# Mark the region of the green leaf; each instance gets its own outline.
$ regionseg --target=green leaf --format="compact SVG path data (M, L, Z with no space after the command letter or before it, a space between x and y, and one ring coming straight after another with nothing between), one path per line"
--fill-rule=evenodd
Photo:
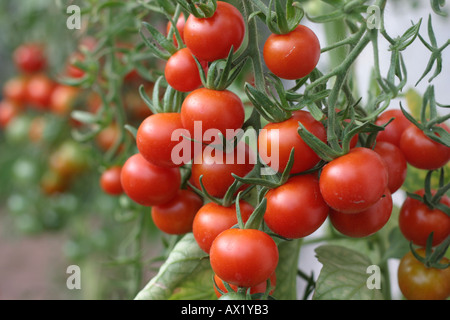
M208 261L204 260L195 270L195 273L185 281L176 289L174 293L168 300L213 300L217 299L214 289L214 284L212 280L214 274Z
M274 298L281 300L297 300L297 287L296 280L297 276L298 262L302 240L300 239L295 240L281 242L278 247L279 253L279 262L276 270L277 280L276 288L273 294Z
M343 300L376 300L383 299L382 292L378 289L368 289L367 282L372 273L367 273L367 268L373 264L368 257L356 251L344 247L333 245L326 245L316 248L317 259L323 264L322 268L316 283L316 289L312 299L317 300L328 300L332 299Z
M195 239L192 233L188 233L176 244L166 261L160 268L156 276L152 278L144 288L139 292L135 298L137 300L166 300L173 295L175 289L182 285L184 281L188 280L199 270L204 270L206 264L210 262L206 259L207 255L197 244Z

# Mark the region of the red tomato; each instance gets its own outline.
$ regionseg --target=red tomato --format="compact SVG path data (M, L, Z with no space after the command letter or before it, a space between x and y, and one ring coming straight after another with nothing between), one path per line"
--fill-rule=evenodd
M165 77L169 85L175 89L179 91L185 92L189 92L194 90L201 86L202 82L200 77L198 68L194 58L188 48L183 48L171 56L168 60L165 67ZM202 63L203 68L207 67L206 63Z
M265 293L267 288L267 280L257 285L250 288L250 293L251 295L259 293ZM222 292L227 293L228 293L228 291L225 286L223 280L221 279L216 275L214 275L214 280L217 286ZM270 285L273 289L269 292L269 295L273 294L275 286L276 286L276 273L274 272L270 277ZM222 295L216 287L215 285L214 288L217 297L220 298ZM233 291L237 292L238 288L236 285L230 285L230 286L233 290Z
M424 134L423 131L418 128L414 125L410 125L404 132L401 137L400 144L400 148L409 164L417 168L427 170L433 170L438 169L446 165L450 158L450 148L431 139ZM444 124L438 126L440 126L450 133L450 129Z
M256 159L249 146L244 143L239 143L237 147L227 153L210 146L206 146L201 153L197 154L194 158L192 166L190 181L195 187L201 190L199 178L203 175L202 182L206 190L210 195L220 198L224 196L229 188L235 180L232 173L240 177L244 177L253 169Z
M274 273L277 266L279 257L277 246L271 237L262 231L253 229L228 229L219 234L213 242L210 251L210 260L211 266L215 274L225 282L242 287L253 287L267 280Z
M398 147L391 143L383 141L378 141L375 146L374 151L378 153L385 162L386 168L388 172L388 187L391 193L393 193L399 189L403 184L406 178L407 172L407 163L405 158L402 152Z
M351 150L349 153L334 160L325 165L321 173L320 180L320 190L325 201L329 206L337 211L348 213L353 213L362 211L367 209L378 201L384 193L388 183L388 173L384 162L380 156L374 151L367 148L358 147Z
M425 204L420 201L407 197L401 208L399 216L399 226L401 231L407 240L412 242L417 245L425 247L426 246L426 242L431 232L433 232L433 246L439 245L444 239L450 235L450 217L443 212L437 209L431 209ZM450 206L450 198L444 195L440 202L445 205ZM425 194L424 190L419 190L414 193L422 196ZM432 194L436 193L432 190Z
M201 137L205 143L211 142L212 137L216 137L219 131L229 140L234 137L234 131L241 128L245 119L245 114L243 104L240 98L232 92L227 90L220 91L204 88L200 88L191 92L185 99L181 108L181 117L184 128L188 129L192 138L196 139L196 132L201 132ZM206 131L213 136L209 138L204 135ZM232 136L227 135L227 129L232 131Z
M52 93L56 85L57 84L47 76L43 74L36 74L31 77L27 85L27 94L28 102L34 107L40 110L49 109L50 107L50 101Z
M142 122L137 131L136 140L137 147L141 155L148 161L157 166L166 167L176 167L184 164L183 162L179 163L179 162L172 153L172 151L176 145L180 143L179 139L171 138L174 131L178 129L182 129L181 117L179 113L157 113L149 116Z
M203 200L196 194L192 191L183 189L180 189L177 194L173 199L166 203L153 207L151 213L154 224L162 231L168 234L183 234L192 231L194 217L203 204Z
M70 181L68 178L53 170L49 169L42 176L40 182L41 187L43 192L47 195L52 195L65 192L69 189L70 185Z
M379 132L377 135L377 141L383 141L390 142L400 148L400 140L403 133L412 123L406 118L401 110L394 109L396 110L388 110L382 113L378 118L375 123L377 125L383 125L387 123L391 118L395 119L385 127L384 131Z
M238 223L236 209L236 205L234 204L229 207L224 207L212 202L209 202L201 207L194 218L192 231L195 239L201 249L207 253L209 253L212 243L219 234L225 230L229 229ZM239 206L242 219L244 223L248 220L254 209L250 204L244 201L240 201Z
M243 17L239 10L232 5L222 1L217 1L217 8L213 16L209 18L197 18L192 15L189 16L184 27L184 40L187 46L195 56L204 61L210 62L227 57L232 47L235 52L241 45L243 41L245 33L245 25Z
M139 153L130 157L125 163L122 168L121 177L122 186L126 194L135 202L144 206L150 206L159 205L169 201L175 197L181 184L181 176L178 168L165 168L156 166L146 161Z
M19 105L24 105L27 101L27 91L28 77L16 76L6 81L3 87L3 93L5 98Z
M392 213L393 203L390 191L386 188L384 195L373 205L367 209L356 213L344 213L336 211L332 209L329 213L330 222L338 231L347 236L357 238L369 236L380 230L388 221Z
M14 104L14 103L7 100L2 100L4 101L0 101L0 128L5 128L8 124L16 115L20 113L20 111L19 107Z
M399 287L405 298L409 300L446 300L450 295L450 268L442 269L427 267L421 262L417 260L411 252L408 252L401 260L398 269L398 281ZM425 250L421 248L415 251L423 258L425 255ZM444 257L440 262L442 264L448 264L450 260Z
M180 35L182 40L184 41L184 28L186 21L186 20L183 13L181 13L176 23L176 27ZM167 35L169 33L171 26L172 25L170 21L167 24L166 31ZM173 38L173 39L175 46L178 46L178 42L177 42L175 33L174 31Z
M50 103L49 101L50 107L52 112L59 115L68 115L72 110L76 99L79 93L79 89L75 87L63 85L57 85L52 92L50 98Z
M318 38L312 30L305 26L300 25L288 34L271 34L267 39L264 45L263 52L264 61L269 70L277 76L284 79L298 79L304 77L314 70L320 58L320 44Z
M74 176L81 173L87 169L88 165L88 160L86 156L86 152L78 142L71 140L67 140L60 145L50 156L49 163L51 169L59 173L63 176L69 177Z
M107 151L112 148L115 144L120 139L120 135L121 133L119 128L117 124L116 123L112 123L109 125L101 131L99 133L96 137L95 139L97 144L102 151Z
M112 166L106 170L101 174L100 181L100 185L103 191L108 194L114 196L119 195L123 193L123 189L121 183L121 171L122 167L120 166Z
M292 177L284 184L276 188L271 190L266 194L267 204L264 220L269 228L274 232L286 238L300 238L308 236L319 228L324 222L328 216L329 208L321 196L318 178L314 175L301 175Z
M82 78L85 74L85 72L79 68L75 66L75 63L79 61L83 61L84 60L84 56L83 54L79 52L74 52L76 53L71 54L68 60L66 68L66 75L72 78Z
M319 157L303 140L298 133L298 122L302 123L306 129L322 141L326 143L326 131L322 123L315 120L307 111L295 111L290 119L277 123L269 123L262 129L259 135L258 140L259 153L262 160L276 171L283 172L288 162L290 154L292 148L295 148L294 155L294 163L291 170L291 174L299 173L312 168L320 161Z
M13 55L13 59L15 64L21 72L28 73L33 73L41 71L46 67L47 61L43 46L39 44L33 43L28 43L20 46L14 51Z

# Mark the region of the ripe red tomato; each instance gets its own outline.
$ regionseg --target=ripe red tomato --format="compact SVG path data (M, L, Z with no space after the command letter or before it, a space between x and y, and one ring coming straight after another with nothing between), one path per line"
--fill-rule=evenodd
M427 170L433 170L438 169L447 164L450 158L450 148L431 139L424 134L423 131L418 128L414 125L410 125L403 133L400 140L400 148L409 164L417 168ZM450 130L445 124L441 124L440 126L449 132Z
M387 123L391 118L395 119L385 127L384 131L379 132L377 135L377 141L381 141L390 142L400 148L400 140L403 133L412 123L406 118L401 110L393 109L392 110L388 110L379 115L375 123L377 125L383 125Z
M186 20L183 13L181 13L176 23L176 27L184 43L184 28L186 21ZM167 24L166 31L167 35L169 33L171 26L172 25L170 21ZM178 46L178 41L176 40L176 36L174 32L173 37L173 39L175 46Z
M425 204L418 200L408 197L407 197L401 208L399 216L399 226L401 231L407 240L412 241L414 244L425 247L427 239L432 231L433 233L433 246L439 245L446 237L450 235L450 217L443 212L437 209L431 209ZM440 202L445 205L450 206L450 198L445 195L441 198ZM419 190L414 193L422 196L425 194L424 190ZM436 193L432 190L432 194Z
M267 204L264 220L269 228L274 232L286 238L300 238L308 236L318 229L324 222L328 216L329 208L321 196L319 185L319 181L316 175L302 175L292 177L284 184L276 188L271 190L266 194Z
M181 176L178 168L166 168L155 166L147 161L138 153L129 158L122 167L121 180L122 186L126 194L135 202L144 206L152 206L162 204L169 201L175 197L181 184Z
M250 288L250 293L251 295L259 293L265 293L267 288L267 280L257 285ZM214 275L214 280L217 286L222 292L227 293L228 293L228 291L225 286L223 280L221 279L216 275ZM270 285L273 289L269 292L269 295L273 294L276 284L276 274L275 272L270 276L269 281L270 279ZM220 298L222 295L216 287L215 285L214 288L217 297ZM237 292L238 288L236 285L234 285L230 284L230 286L233 290L233 291Z
M10 122L14 117L20 113L20 108L17 106L12 102L7 100L2 100L4 101L0 101L0 128L5 128Z
M171 56L168 60L165 67L165 77L169 85L175 89L179 91L185 92L189 92L194 90L201 86L202 82L200 77L198 68L194 58L192 54L188 48L183 48ZM202 67L206 68L208 64L202 63Z
M320 44L318 38L312 30L305 26L300 25L288 34L271 34L267 39L264 45L263 52L264 61L269 70L277 76L284 79L288 79L292 80L304 77L314 70L320 58Z
M358 147L353 149L347 154L335 159L324 166L320 178L320 190L325 201L329 206L337 211L348 213L353 213L362 211L367 209L378 201L384 193L388 183L388 175L386 167L381 157L374 151L367 148Z
M192 231L195 239L201 249L207 253L209 253L212 243L219 234L225 230L229 229L238 223L236 209L236 205L234 204L229 207L224 207L212 202L209 202L201 207L194 218ZM239 206L242 219L244 223L248 220L254 209L250 204L244 201L240 201Z
M79 93L79 88L75 87L63 85L57 85L53 90L50 97L49 105L52 112L59 115L68 115L72 110L76 99Z
M320 161L319 157L303 140L298 133L298 122L302 123L308 131L324 142L326 142L326 131L323 124L313 118L308 112L300 110L293 113L291 118L282 122L276 123L268 123L261 131L258 138L258 143L260 158L273 169L279 172L283 172L288 162L290 154L292 148L295 148L294 155L294 163L291 170L291 174L299 173L312 168Z
M120 138L121 133L119 128L117 124L116 123L112 123L109 125L101 131L99 133L96 137L95 139L97 144L102 151L107 151L113 147L117 142Z
M85 72L81 69L75 66L75 63L79 61L81 62L85 59L84 55L80 52L75 52L69 56L66 67L66 75L72 78L82 78L85 74Z
M160 205L154 206L151 213L154 224L162 231L168 234L175 234L180 235L192 231L194 218L198 211L203 206L203 200L196 194L192 191L184 189L180 189L175 197L168 202Z
M148 161L157 166L166 167L175 167L180 166L185 163L173 162L176 160L172 154L173 148L184 138L176 139L172 139L172 135L175 130L184 128L182 126L181 117L179 113L157 113L149 116L142 122L137 131L136 140L137 147L141 155Z
M407 163L405 158L401 150L395 145L391 143L383 141L378 141L375 146L374 151L378 153L385 162L388 173L388 187L391 193L393 193L399 189L403 184L406 178L407 172Z
M442 269L427 267L421 262L417 260L411 252L408 252L401 260L398 269L398 281L399 287L405 298L409 300L446 300L450 295L450 268ZM415 251L423 258L425 255L425 250L421 248ZM445 257L441 259L440 263L444 264L448 264L450 261Z
M192 138L196 139L196 132L201 132L201 137L204 143L211 143L220 131L228 139L232 139L234 135L230 137L227 133L227 129L232 130L236 130L241 128L245 119L245 114L243 104L240 98L235 94L228 90L221 91L204 88L200 88L191 92L184 100L181 109L181 117L184 128L188 129ZM211 137L204 135L207 130Z
M20 45L14 52L13 55L13 59L15 64L20 71L26 73L33 73L41 71L46 67L47 61L43 46L39 44L35 43L29 43Z
M192 165L191 176L189 182L201 191L200 176L203 176L202 182L207 192L212 196L220 198L224 196L229 188L236 179L231 174L233 173L240 177L246 176L253 168L256 161L255 156L247 144L240 142L236 148L228 152L217 149L211 146L206 146L203 151L195 156ZM245 186L239 189L241 190L245 189Z
M121 183L121 171L122 167L120 166L112 166L104 171L101 175L100 178L100 185L103 191L108 194L111 195L115 196L120 195L123 193L123 189Z
M380 230L388 221L392 213L393 203L390 190L386 189L384 195L373 205L367 209L356 213L343 213L331 209L329 213L330 222L338 231L347 236L357 238L369 236Z
M27 85L27 97L28 101L32 107L34 107L39 110L50 109L50 101L52 93L56 85L57 84L47 76L43 74L36 74L31 77Z
M3 86L3 93L5 98L19 105L23 105L23 104L27 103L27 91L28 77L18 76L8 79Z
M277 246L274 241L269 235L262 231L253 229L240 229L235 228L228 229L219 234L213 242L210 251L210 260L211 266L215 274L225 282L242 287L253 287L267 280L274 273L278 263L279 254Z
M232 5L222 1L217 1L217 8L213 16L209 18L197 18L192 15L189 16L184 27L184 40L187 46L195 56L204 61L210 62L227 57L232 47L235 52L241 45L243 41L245 33L245 25L243 17L239 10Z

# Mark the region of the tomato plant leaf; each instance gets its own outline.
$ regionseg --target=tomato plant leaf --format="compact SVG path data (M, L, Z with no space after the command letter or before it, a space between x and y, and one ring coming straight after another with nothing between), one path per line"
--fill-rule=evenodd
M358 252L344 247L333 245L323 245L316 249L316 256L323 266L316 283L316 289L312 299L317 300L327 300L331 299L346 300L373 300L384 299L379 289L369 289L368 285L368 281L371 274L367 272L367 268L373 264L368 257Z
M198 246L192 233L188 233L177 243L168 257L164 264L160 267L159 271L137 295L134 299L139 300L165 300L172 296L174 290L178 287L187 279L197 272L199 268L203 271L205 265L210 263L206 260L207 254Z
M273 294L274 297L279 300L297 300L297 288L296 281L300 248L303 241L300 239L290 241L284 241L280 243L278 247L279 251L279 262L276 270L277 282L276 288Z

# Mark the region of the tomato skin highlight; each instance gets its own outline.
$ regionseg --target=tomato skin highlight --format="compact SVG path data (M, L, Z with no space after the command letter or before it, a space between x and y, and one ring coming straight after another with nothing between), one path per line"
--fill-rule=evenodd
M267 39L263 48L263 55L265 63L269 70L280 78L291 80L302 78L312 72L318 63L320 56L320 44L318 38L312 30L305 26L300 25L288 34L271 34Z
M329 208L321 196L318 178L314 175L302 175L292 177L284 184L277 188L271 190L266 194L267 204L264 220L268 227L274 232L286 238L300 238L308 236L318 229L324 222L328 216Z
M154 223L160 230L168 234L180 235L192 231L192 226L194 218L198 211L203 206L203 200L196 194L192 191L184 189L180 189L175 197L167 203L152 207L151 215Z
M378 201L383 194L388 183L388 173L385 164L380 156L374 151L367 148L358 147L351 150L349 153L334 160L325 165L321 173L320 180L320 187L321 193L325 201L329 206L337 211L347 213L355 213L367 209Z
M206 144L212 142L203 136L208 129L215 137L219 132L229 139L233 138L227 136L227 129L233 130L240 129L244 123L245 117L244 107L240 98L235 94L228 90L221 91L204 88L200 88L191 92L185 99L182 104L181 111L181 116L183 127L190 131L191 138L196 138L195 134L196 132L195 127L201 124L201 137Z
M436 246L443 242L446 237L450 234L450 217L443 212L437 209L431 209L425 204L418 200L408 197L407 197L400 210L399 219L399 226L402 233L408 241L412 241L414 244L425 247L428 238L431 232L433 232L433 240L432 245ZM444 194L440 202L445 205L450 206L450 198ZM423 189L415 192L417 194L423 197L425 192ZM433 195L436 191L432 189L432 193Z
M373 205L367 209L356 213L344 213L333 210L330 210L329 215L330 221L334 228L344 235L355 238L365 237L373 234L380 230L388 221L392 213L393 203L390 190L386 189L384 195Z
M424 134L423 131L418 128L414 125L410 125L403 133L400 140L400 148L409 164L417 168L425 170L433 170L438 169L447 164L450 158L450 148L431 139ZM438 125L443 128L450 133L450 129L444 124Z
M385 162L388 173L388 187L391 193L393 193L399 189L403 184L406 178L407 172L407 163L405 158L402 152L398 147L391 143L383 141L378 141L375 146L374 151L378 153L382 158Z
M397 275L399 287L405 298L409 300L446 300L450 295L450 268L442 269L431 268L426 267L423 263L417 260L411 252L408 252L401 260L398 269ZM415 250L420 256L425 257L425 250L422 248ZM441 259L440 263L444 264L448 264L450 261L445 257Z
M121 183L126 194L135 202L144 206L152 206L162 204L171 200L176 195L181 183L181 176L178 168L165 168L156 166L145 160L141 154L137 153L129 158L122 167L121 178Z
M136 141L137 147L141 155L149 162L157 166L168 167L168 168L181 166L184 163L175 164L172 158L172 150L180 141L176 140L172 142L172 135L175 130L182 129L181 117L179 113L157 113L149 116L139 126L136 137Z
M123 193L123 189L121 183L121 171L122 167L120 166L112 166L106 170L101 174L100 181L100 185L103 191L108 194L111 195L115 196L119 195Z
M193 56L188 48L183 48L171 56L168 60L165 67L165 77L169 85L175 89L182 92L189 92L194 90L201 86L202 83L197 65ZM208 64L202 63L202 67L206 68Z
M258 138L258 145L261 159L275 170L281 173L286 168L292 148L294 148L294 163L290 173L293 174L302 172L311 169L320 161L319 157L303 140L298 133L298 122L302 123L306 129L322 141L326 143L326 130L323 124L313 118L310 113L301 110L295 111L290 119L280 122L267 124L261 131ZM273 157L278 160L278 165L272 162ZM277 158L273 153L278 149L279 154Z
M262 231L253 229L227 229L218 235L211 245L210 254L210 261L212 269L219 278L228 283L243 287L253 287L268 279L274 273L278 263L279 254L277 246L271 237Z
M227 57L232 46L234 51L238 50L243 41L245 33L245 25L243 17L239 10L232 5L222 1L217 1L217 8L213 16L209 18L200 18L190 15L187 20L183 30L185 44L197 58L205 61L210 62Z
M210 202L202 206L198 211L193 222L193 234L200 248L207 253L209 253L213 241L220 233L232 227L238 223L236 212L236 206L234 203L232 206L228 207L221 206L215 203ZM250 204L244 201L239 202L241 212L241 216L244 223L248 220L254 209Z

